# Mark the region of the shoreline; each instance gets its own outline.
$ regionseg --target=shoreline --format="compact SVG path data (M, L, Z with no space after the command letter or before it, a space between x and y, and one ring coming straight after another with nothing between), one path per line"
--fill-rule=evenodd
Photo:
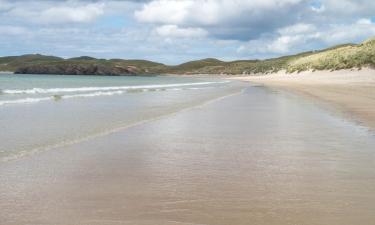
M182 108L168 112L167 113L155 116L156 117L147 118L117 127L112 128L90 135L67 141L64 141L60 143L53 144L48 146L38 147L29 152L24 152L20 155L16 155L3 158L0 158L0 163L13 162L24 158L29 157L45 152L62 148L67 148L74 145L79 145L79 144L92 141L96 139L120 132L123 132L129 129L160 120L176 115L180 113L202 107L229 97L241 94L244 89L243 89L229 93L205 100L199 103L191 105L192 106Z
M337 110L346 117L360 124L373 130L375 129L375 69L365 68L361 70L318 71L310 71L298 73L293 73L289 74L283 71L277 73L248 76L237 76L226 79L244 81L264 85L268 87L284 89L293 93L299 94L323 104L329 108L333 108Z
M349 119L375 131L375 69L369 68L364 68L360 70L356 69L352 69L332 71L305 71L298 73L287 73L283 70L276 73L266 74L240 75L204 74L184 74L180 75L174 74L160 74L160 76L187 77L221 79L250 82L263 85L274 88L280 88L288 91L308 98L318 103L331 110L333 109L340 114ZM13 72L0 71L0 75Z
M193 107L197 107L222 97L242 92L249 84L241 82L232 82L225 80L218 80L212 83L213 79L173 79L169 77L156 77L135 79L126 77L118 79L110 77L103 79L95 77L88 79L65 77L51 79L47 77L48 83L42 76L29 79L37 85L41 82L45 82L43 87L34 90L22 84L29 80L22 77L13 80L10 76L0 80L4 83L19 82L13 87L3 86L3 94L0 103L1 126L6 127L10 124L21 124L14 126L13 130L9 129L0 136L3 141L0 150L0 162L12 161L58 148L67 146L90 140L116 132L145 122L156 120L162 117ZM18 141L13 141L30 134L35 124L42 124L47 128L33 135L38 138L25 139ZM23 108L27 108L27 117L24 116ZM55 96L61 96L61 99L55 99ZM55 83L60 83L56 89ZM90 109L90 115L85 113ZM71 118L65 115L75 115ZM17 129L23 125L25 128ZM71 86L71 82L76 84Z
M347 123L311 104L305 104L301 98L291 98L287 95L264 88L249 86L243 92L194 108L123 130L83 142L0 164L1 220L4 224L62 224L66 225L85 224L132 224L155 225L198 224L247 224L251 220L260 225L276 224L280 225L312 223L337 225L368 224L374 221L375 199L373 192L374 180L368 178L374 176L373 164L375 140L373 136L352 123Z

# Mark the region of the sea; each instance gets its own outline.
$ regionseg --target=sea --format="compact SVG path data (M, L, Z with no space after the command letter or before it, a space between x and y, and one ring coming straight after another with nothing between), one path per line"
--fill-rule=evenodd
M218 98L239 92L243 89L243 85L223 79L163 76L80 76L58 75L28 75L0 74L0 161L7 161L39 152L76 143L103 135L180 111L184 109L193 107Z

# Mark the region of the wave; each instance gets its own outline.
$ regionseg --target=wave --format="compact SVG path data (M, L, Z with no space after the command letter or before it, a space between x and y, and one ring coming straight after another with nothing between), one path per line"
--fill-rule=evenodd
M61 93L82 92L105 91L118 91L123 90L146 89L155 89L170 88L174 88L190 86L198 86L216 84L228 83L230 81L220 81L216 82L205 82L185 83L171 84L149 85L126 86L120 86L98 87L89 87L67 88L43 88L21 89L9 89L1 90L1 94L44 94Z
M53 98L49 97L45 97L41 98L28 98L13 100L8 100L0 101L0 106L10 104L21 104L30 103L34 103L42 101L50 100Z
M22 99L10 100L0 101L0 106L4 105L15 104L20 104L35 103L43 101L53 100L58 101L62 99L80 98L91 97L104 96L108 96L119 95L124 93L124 91L111 91L113 92L108 91L104 92L100 91L96 92L84 94L66 95L54 95L49 97L33 98L26 98Z
M148 122L155 121L166 116L175 114L179 112L197 107L200 107L207 104L241 93L244 90L239 90L241 91L237 91L230 93L225 94L227 95L218 96L198 102L188 106L179 107L169 111L168 110L161 114L151 117L142 119L138 121L131 122L127 124L119 124L114 127L109 127L107 128L92 134L88 134L80 137L76 137L68 140L63 140L55 142L57 143L47 144L47 145L30 149L16 152L12 152L12 154L4 157L0 156L0 162L6 162L19 159L23 157L30 156L42 152L58 148L80 143L86 141L92 140L92 139L115 133L129 128L144 124ZM187 90L191 88L181 89L179 90Z
M107 96L120 95L124 93L124 91L116 91L108 92L110 91L104 92L99 91L101 92L96 92L84 94L80 94L72 95L61 96L62 99L79 98L88 97Z

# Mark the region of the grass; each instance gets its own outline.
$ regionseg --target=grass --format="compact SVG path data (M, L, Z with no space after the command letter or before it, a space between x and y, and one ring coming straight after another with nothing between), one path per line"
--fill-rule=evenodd
M371 39L359 45L353 44L345 44L318 51L314 51L306 52L295 55L263 60L248 60L228 62L219 61L216 63L210 63L209 65L205 65L204 61L196 61L180 65L173 68L176 73L226 74L264 74L273 73L284 70L290 73L311 70L336 70L367 67L375 67L375 39Z
M309 70L336 70L356 68L369 67L373 67L375 64L375 40L373 39L358 45L350 45L342 46L324 51L308 56L297 59L289 63L287 70L289 72L297 72Z

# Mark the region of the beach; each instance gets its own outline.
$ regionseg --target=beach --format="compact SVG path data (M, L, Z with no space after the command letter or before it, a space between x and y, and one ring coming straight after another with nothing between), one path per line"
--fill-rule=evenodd
M0 225L375 225L375 1L276 0L38 0L34 1L0 0Z
M239 76L233 79L252 82L276 88L282 88L300 94L325 105L325 107L335 110L342 113L342 115L372 129L375 129L375 69L364 68L360 70L356 69L349 70L329 71L312 71L288 74L282 71L278 73L252 76Z
M375 143L374 134L364 126L346 119L306 98L284 90L251 83L234 81L229 87L219 87L200 90L187 90L179 92L148 92L133 97L139 99L144 95L158 102L175 96L173 105L187 97L211 93L210 98L198 102L186 104L181 108L153 119L89 139L20 157L0 163L0 224L15 225L60 225L112 225L116 224L167 225L215 224L220 225L236 224L283 225L297 224L316 225L337 225L372 224L375 219L375 193L374 149ZM97 99L99 105L111 102L110 106L126 104L128 98L126 93L121 100L121 96ZM184 98L177 98L176 93L180 93ZM79 100L81 105L88 100Z

